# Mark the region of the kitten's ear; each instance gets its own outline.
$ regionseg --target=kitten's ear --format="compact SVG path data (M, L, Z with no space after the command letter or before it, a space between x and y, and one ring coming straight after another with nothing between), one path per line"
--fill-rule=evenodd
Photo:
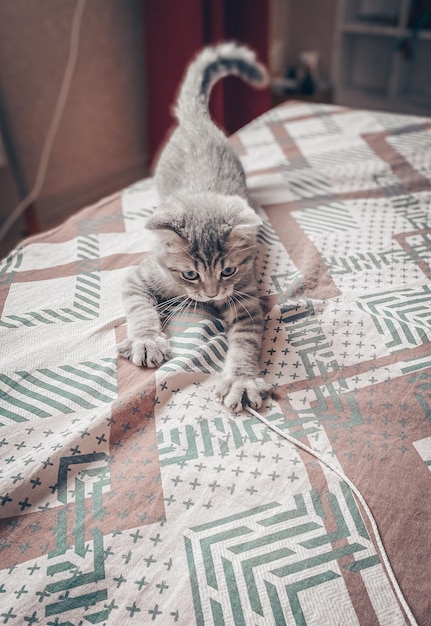
M230 239L248 239L255 238L259 227L263 223L261 219L252 208L248 205L246 201L241 198L236 199L237 207L240 200L240 210L235 217L234 225L230 235Z
M149 218L144 226L148 229L157 231L160 230L172 230L172 220L169 215L165 213L160 211Z
M172 246L175 244L181 245L181 238L175 230L172 217L168 212L158 211L155 215L151 216L146 222L145 227L149 230L154 231L157 236L168 246Z
M149 230L155 231L160 237L171 239L180 238L179 235L183 222L184 206L178 199L170 197L165 199L152 216L147 221L145 227Z

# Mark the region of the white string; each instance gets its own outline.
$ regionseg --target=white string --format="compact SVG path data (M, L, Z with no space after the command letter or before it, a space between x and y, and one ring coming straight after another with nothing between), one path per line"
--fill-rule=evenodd
M44 185L48 165L55 137L62 117L69 92L75 68L79 49L79 43L81 20L85 5L87 0L77 0L72 22L70 40L69 53L57 101L48 131L44 143L38 168L34 185L29 193L15 208L10 214L0 229L0 241L2 241L13 224L39 195Z
M406 601L393 571L382 541L376 522L364 498L361 493L350 479L340 470L335 465L328 461L320 454L282 430L280 429L259 413L252 408L247 406L246 410L277 434L315 457L338 475L350 488L362 506L367 516L373 531L377 545L379 549L385 569L399 601L407 616L411 626L418 626L409 606Z
M86 0L77 0L72 22L69 53L59 94L51 122L45 140L34 185L29 194L19 203L6 220L0 229L0 241L2 241L13 224L31 203L35 201L43 187L45 181L47 169L55 137L62 117L69 92L75 68L79 49L80 27ZM399 601L405 612L412 626L418 625L403 595L391 566L377 527L375 520L363 496L350 479L334 465L309 447L277 427L256 411L250 407L246 407L247 411L280 436L315 457L338 475L350 488L362 506L369 520L386 570Z

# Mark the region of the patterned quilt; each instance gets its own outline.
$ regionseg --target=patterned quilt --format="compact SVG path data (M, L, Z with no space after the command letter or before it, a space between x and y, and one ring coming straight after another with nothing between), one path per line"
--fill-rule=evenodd
M148 178L76 214L58 228L23 242L0 265L0 625L78 626L88 624L177 626L400 626L409 623L408 606L420 626L431 623L431 120L322 105L291 102L268 112L230 138L246 169L251 196L264 221L259 237L257 270L266 317L260 369L278 392L260 411L279 433L247 412L234 416L214 400L214 379L223 366L227 342L222 321L192 313L171 319L168 329L174 356L157 371L138 368L116 356L115 346L127 331L119 290L125 271L150 251L151 240L143 225L159 201L152 180ZM407 607L393 585L368 516L352 490L332 469L293 443L304 443L353 481L370 508Z

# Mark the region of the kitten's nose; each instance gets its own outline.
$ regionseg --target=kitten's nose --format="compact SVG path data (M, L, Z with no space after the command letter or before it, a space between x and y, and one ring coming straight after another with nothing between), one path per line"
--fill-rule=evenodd
M218 286L216 281L212 282L212 281L203 286L205 287L204 288L205 296L210 299L215 298L218 294Z

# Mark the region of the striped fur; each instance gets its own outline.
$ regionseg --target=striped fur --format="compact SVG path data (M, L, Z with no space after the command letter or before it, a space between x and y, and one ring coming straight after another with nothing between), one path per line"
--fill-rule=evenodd
M203 50L188 68L178 99L176 114L179 124L161 155L156 172L156 181L161 204L147 223L147 228L155 232L157 240L153 255L131 270L124 283L123 298L128 324L128 337L118 346L119 354L137 364L155 368L171 357L168 339L162 329L162 320L167 310L187 311L188 307L207 302L227 326L228 348L226 359L216 387L217 397L231 410L239 412L247 403L257 409L269 392L269 387L258 375L263 326L263 319L255 277L255 261L258 229L261 221L249 204L244 172L240 162L230 147L224 135L212 122L208 113L209 92L216 81L229 74L236 74L258 87L266 83L266 70L257 63L253 51L235 44L224 44Z
M244 46L239 46L234 43L225 43L217 46L208 47L202 51L189 66L179 93L177 104L175 108L175 114L179 122L188 125L194 123L196 115L208 116L208 101L211 90L215 83L222 78L229 75L236 75L257 88L266 87L268 80L266 69L256 61L255 53Z

